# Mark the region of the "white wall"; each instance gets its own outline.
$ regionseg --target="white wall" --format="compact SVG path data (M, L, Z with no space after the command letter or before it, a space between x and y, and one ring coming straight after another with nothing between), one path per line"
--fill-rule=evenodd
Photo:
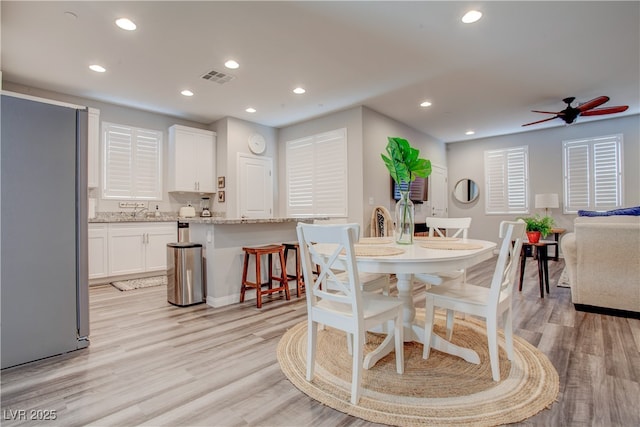
M634 115L563 126L490 138L447 144L449 187L449 217L472 216L472 224L469 237L491 240L496 240L499 222L503 220L513 220L515 215L485 215L485 190L483 157L485 150L527 145L529 153L529 174L530 204L532 213L545 213L534 208L534 198L536 193L558 193L561 205L560 209L551 209L550 214L555 220L557 226L572 231L575 215L564 215L562 208L563 189L562 160L562 141L566 140L622 133L624 137L623 155L624 189L624 205L629 207L640 205L640 174L638 166L640 162L640 115ZM452 194L455 183L462 178L471 178L479 184L480 196L477 201L470 204L461 204L453 199Z

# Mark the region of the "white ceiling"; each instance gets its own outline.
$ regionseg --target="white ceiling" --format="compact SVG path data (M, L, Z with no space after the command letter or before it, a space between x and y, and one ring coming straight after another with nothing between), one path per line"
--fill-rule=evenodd
M581 103L603 94L612 98L605 106L630 105L628 111L613 116L579 117L576 123L640 113L640 2L489 2L361 2L111 2L44 2L2 1L2 76L5 81L166 114L208 124L227 115L273 127L281 127L361 104L446 142L457 141L564 125L560 119L522 129L521 124L549 117L529 110L559 111L565 107L561 99L572 95ZM235 79L223 85L200 79L210 69L232 74ZM483 19L472 25L461 24L460 16L472 6L484 13ZM114 20L125 15L139 26L133 33L116 28ZM226 70L223 63L231 57L241 63L238 70ZM87 69L92 62L104 65L108 72L99 74ZM304 95L294 95L291 90L300 84L308 90ZM187 87L196 93L189 99L179 94ZM427 109L418 107L424 99L434 103ZM244 112L249 105L257 109L255 114ZM464 135L470 129L477 131L473 137ZM67 11L73 12L78 18L69 18Z

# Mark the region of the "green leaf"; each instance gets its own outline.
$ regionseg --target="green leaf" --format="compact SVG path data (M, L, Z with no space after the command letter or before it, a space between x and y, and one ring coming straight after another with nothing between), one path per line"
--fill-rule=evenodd
M407 140L397 137L388 137L388 143L386 147L387 156L380 154L391 176L397 184L413 182L418 176L424 178L430 175L431 171L431 164L429 160L419 158L419 150L412 148Z

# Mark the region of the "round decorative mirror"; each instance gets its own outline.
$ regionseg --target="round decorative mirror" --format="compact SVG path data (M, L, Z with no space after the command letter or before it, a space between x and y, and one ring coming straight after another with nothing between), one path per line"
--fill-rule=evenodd
M459 202L464 203L469 203L474 201L478 198L479 194L479 189L475 181L468 179L460 179L456 184L454 188L453 194L455 199Z

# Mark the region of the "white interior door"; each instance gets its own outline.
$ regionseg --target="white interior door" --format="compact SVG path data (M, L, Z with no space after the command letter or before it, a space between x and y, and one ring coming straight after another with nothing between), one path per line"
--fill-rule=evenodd
M432 172L429 177L429 197L431 208L430 216L435 217L448 217L448 199L447 195L448 191L447 173L447 169L444 167L432 164Z
M238 211L241 218L273 218L273 182L272 159L265 157L259 157L240 154L238 160L239 181L238 202Z

